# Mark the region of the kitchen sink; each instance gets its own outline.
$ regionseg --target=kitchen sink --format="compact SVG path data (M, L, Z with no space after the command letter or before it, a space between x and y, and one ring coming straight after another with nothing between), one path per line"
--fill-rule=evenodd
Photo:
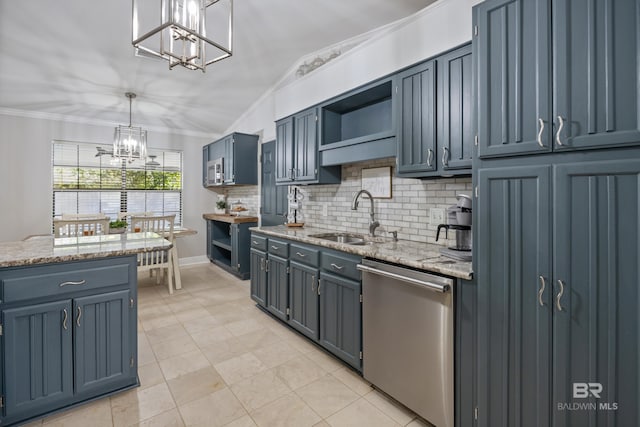
M342 243L352 245L363 245L367 244L367 243L363 235L351 233L323 233L319 234L308 235L310 237Z

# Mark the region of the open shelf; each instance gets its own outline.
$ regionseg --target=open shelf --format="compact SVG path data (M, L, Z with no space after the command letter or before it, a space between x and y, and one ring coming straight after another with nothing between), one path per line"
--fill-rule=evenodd
M375 86L347 96L334 102L321 106L321 139L320 150L383 138L394 135L393 122L392 93L392 81L388 80Z
M230 238L226 238L228 239L218 240L212 240L213 245L228 251L232 250L231 242Z

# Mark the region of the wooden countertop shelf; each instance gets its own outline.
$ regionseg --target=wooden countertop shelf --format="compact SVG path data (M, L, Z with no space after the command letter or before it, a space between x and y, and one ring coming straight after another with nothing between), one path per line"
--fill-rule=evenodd
M244 223L258 222L258 218L250 216L244 216L240 215L238 216L230 214L220 214L206 213L201 216L206 220L210 220L229 223L233 224Z

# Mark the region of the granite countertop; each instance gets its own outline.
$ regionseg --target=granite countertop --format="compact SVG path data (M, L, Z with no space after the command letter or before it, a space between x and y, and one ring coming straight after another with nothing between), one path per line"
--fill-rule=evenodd
M301 228L292 228L284 226L251 227L250 230L271 236L285 238L292 240L334 249L374 259L382 260L458 278L469 280L473 277L472 262L457 261L443 256L438 251L443 247L439 245L402 240L395 242L385 237L370 237L366 235L367 245L352 245L311 237L311 235L336 231L305 226Z
M201 216L206 220L211 220L229 223L237 223L258 222L258 218L251 216L236 215L230 214L222 214L206 213Z
M22 241L0 243L0 268L73 261L127 255L164 249L169 249L173 246L169 241L154 233L146 232L139 233L112 234L104 235L55 238L49 235L43 236L32 236Z

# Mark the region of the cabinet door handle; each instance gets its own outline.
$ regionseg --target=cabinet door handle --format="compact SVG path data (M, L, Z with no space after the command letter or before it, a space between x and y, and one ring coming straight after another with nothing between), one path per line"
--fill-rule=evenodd
M68 312L66 308L64 309L63 310L63 316L64 314L63 321L63 329L66 330L68 329L67 323L68 319Z
M544 122L541 117L538 119L539 125L539 131L537 135L537 142L540 147L544 147L544 145L542 141L542 137L544 129Z
M321 282L322 284L321 280L318 281L317 294L320 295L321 293Z
M296 252L296 255L302 258L306 257L306 254L300 253L301 252Z
M427 164L430 168L432 166L433 152L433 150L432 149L428 149L427 155L428 154L427 160Z
M330 264L332 265L330 266L334 268L334 269L341 270L345 267L344 266L340 266L334 263Z
M80 306L78 306L77 309L78 314L77 316L76 323L79 328L80 326L80 320L82 315L82 311Z
M260 259L260 270L263 271L264 271L264 259Z
M449 151L447 147L443 147L443 151L442 162L444 166L448 166L448 162L449 156L448 151Z
M86 280L83 280L79 281L70 281L64 282L59 284L59 287L62 287L71 285L75 286L80 285L84 285L86 282Z
M315 289L315 275L312 275L311 286L312 293L313 292L317 291Z
M540 277L539 275L540 287L540 288L538 292L538 301L540 306L544 306L544 303L542 299L543 295L546 285L545 278L541 275Z
M265 272L269 272L269 260L265 260Z
M560 136L564 126L564 120L562 116L558 115L559 126L556 135L556 141L558 145L559 146L563 146Z
M561 299L563 295L564 291L564 284L562 280L557 280L558 283L560 287L560 290L556 298L556 304L558 311L563 311L563 307L561 305Z

